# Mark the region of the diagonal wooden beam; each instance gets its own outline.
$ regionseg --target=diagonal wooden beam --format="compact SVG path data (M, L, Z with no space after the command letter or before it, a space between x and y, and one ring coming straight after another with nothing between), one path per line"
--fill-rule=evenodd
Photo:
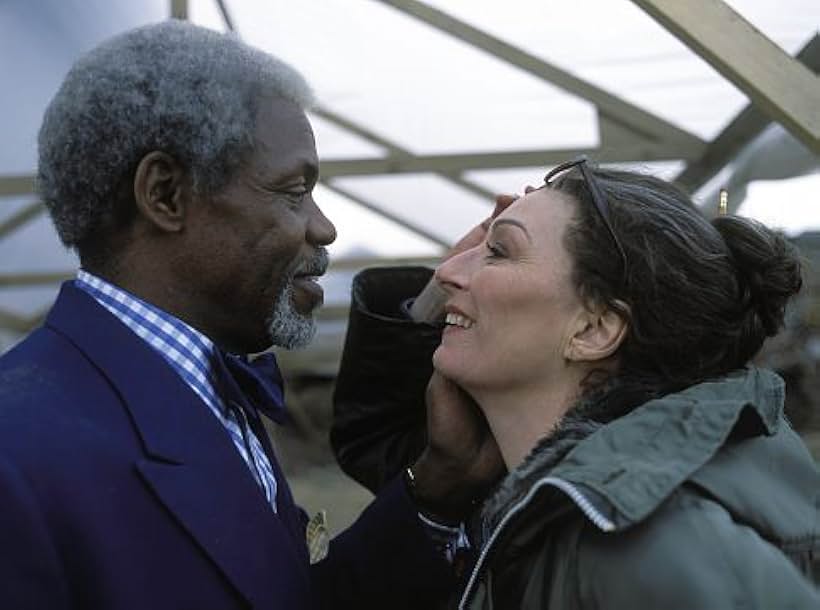
M51 305L30 317L13 313L6 310L0 309L0 328L4 328L13 332L24 334L29 332L42 323L46 316L51 306Z
M232 18L224 0L217 0L217 6L225 23L226 27L229 31L235 31L234 22Z
M10 234L15 230L41 214L46 209L42 202L36 201L24 207L8 218L0 224L0 240Z
M18 333L27 333L30 329L28 318L5 310L0 309L0 327Z
M772 122L770 117L753 104L749 104L740 112L708 146L701 157L689 163L674 180L690 192L695 192L713 177ZM795 57L817 75L820 70L820 35L815 35Z
M351 133L387 150L391 157L413 157L412 153L398 144L363 126L319 104L310 109L312 113L337 126ZM439 238L433 236L420 227L410 224L378 207L324 179L323 184L328 188L349 199L359 205L382 217L387 219L420 236L438 243L442 243ZM466 179L457 172L436 172L446 180L486 200L489 205L495 198L495 194L476 183ZM231 32L236 32L235 24L226 5L222 0L218 0L218 6L226 26ZM322 161L321 170L324 176L327 161Z
M50 304L32 316L28 319L30 330L42 325L52 307L53 304Z
M312 113L362 138L387 150L390 158L410 158L414 156L411 152L392 141L367 128L360 125L341 115L321 106L317 106L311 110ZM481 186L466 179L457 172L442 172L433 170L446 180L484 199L489 203L494 202L495 194ZM325 175L325 168L329 161L321 161L321 172Z
M417 0L381 0L386 4L433 27L486 52L524 71L595 104L601 114L614 122L622 124L639 137L655 142L673 144L678 147L677 158L688 158L696 154L703 146L703 141L694 135L652 114L525 51Z
M410 152L395 142L379 134L374 131L355 122L321 105L317 105L311 109L310 112L335 125L387 150L388 153L395 156L402 156L400 155L413 156Z
M699 55L742 91L767 115L780 123L811 150L820 154L820 78L785 52L721 0L633 0L636 4Z
M446 249L452 245L440 237L430 232L422 226L410 222L405 219L393 214L347 190L331 181L323 180L322 183L327 189L352 201L362 207L390 221L415 234L441 246Z

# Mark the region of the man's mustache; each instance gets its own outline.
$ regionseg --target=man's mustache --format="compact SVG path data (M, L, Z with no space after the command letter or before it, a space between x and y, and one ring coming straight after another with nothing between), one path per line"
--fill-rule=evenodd
M309 259L300 264L291 275L291 278L298 276L321 276L325 274L329 265L329 256L326 248L322 247L318 247L315 254Z

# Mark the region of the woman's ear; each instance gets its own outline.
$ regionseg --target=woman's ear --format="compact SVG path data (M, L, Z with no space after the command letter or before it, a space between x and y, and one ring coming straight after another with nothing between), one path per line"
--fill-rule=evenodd
M143 157L137 167L134 179L134 195L138 215L157 228L166 232L178 232L183 228L186 208L185 187L186 173L179 163L171 156L164 152L152 151Z
M611 308L598 307L586 311L579 323L579 327L576 333L570 338L565 351L565 358L572 361L584 362L591 362L603 360L614 354L625 338L628 328L628 323L623 314ZM624 310L629 311L627 305L619 301L618 303Z

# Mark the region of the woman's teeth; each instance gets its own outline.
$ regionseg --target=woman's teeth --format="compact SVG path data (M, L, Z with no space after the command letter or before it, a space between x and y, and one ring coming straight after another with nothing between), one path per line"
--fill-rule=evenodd
M445 319L445 323L448 325L452 325L467 329L471 328L474 324L474 322L468 318L459 314L453 313L447 313Z

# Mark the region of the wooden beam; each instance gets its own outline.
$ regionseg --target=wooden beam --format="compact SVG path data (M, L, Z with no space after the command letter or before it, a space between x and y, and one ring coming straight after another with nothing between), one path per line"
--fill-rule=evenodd
M382 148L386 149L388 153L394 156L413 156L410 152L391 140L388 139L370 129L359 124L321 105L318 105L310 109L311 113L345 130Z
M46 209L42 203L38 201L30 204L22 208L15 213L0 224L0 239L2 239L18 228L41 214Z
M813 152L820 153L820 78L785 52L721 0L632 0L641 8L710 64L719 72L748 96L753 103L774 120L778 121Z
M29 332L42 323L51 307L51 304L48 307L30 317L24 316L0 309L0 328L4 328L13 332L24 334Z
M433 242L446 249L452 245L445 240L422 227L393 214L347 190L330 181L323 179L321 184L330 190L352 201L362 207L380 216L423 238Z
M331 260L329 271L346 271L357 270L375 266L425 266L432 267L438 264L438 258L429 256L421 257L348 257ZM25 273L14 273L0 274L0 288L5 288L46 285L59 283L76 277L76 270L62 270L64 271Z
M321 169L324 178L361 175L372 175L394 173L430 173L457 172L472 170L542 166L558 164L581 154L587 155L599 162L623 162L665 160L680 160L680 150L672 144L664 148L648 145L644 146L637 144L630 146L623 146L604 149L594 148L585 148L513 151L505 152L428 155L411 157L401 156L397 157L330 160L322 162ZM706 146L700 146L697 154L701 154Z
M188 18L188 4L187 0L171 0L171 4L170 8L171 12L171 17L176 19L187 20Z
M396 143L357 123L318 104L311 109L312 113L337 126L355 135L387 150L391 155L413 157L412 153ZM495 194L476 183L468 180L456 172L444 172L439 174L446 180L486 200L488 204L494 203ZM231 32L236 32L233 20L223 0L218 0L218 6L226 26Z
M771 123L771 118L753 104L749 104L740 112L708 146L701 157L689 163L674 180L691 193L695 192L713 177ZM820 70L820 35L815 35L795 57L817 75Z
M438 257L423 256L421 257L347 257L332 260L328 271L346 271L357 270L375 266L425 266L432 267L438 264ZM0 274L0 288L4 289L19 287L38 286L56 284L74 278L76 274L76 269L50 272L14 273Z
M47 285L59 283L72 278L76 276L76 270L63 270L65 271L47 272L19 273L12 273L0 274L0 288Z
M391 157L402 158L414 158L413 154L396 143L365 127L360 125L341 115L321 106L311 109L312 113L372 143L385 149ZM475 183L466 179L457 172L437 172L446 180L486 200L488 204L494 202L495 194ZM325 167L328 162L323 160L321 164L321 173L325 175Z
M439 259L434 257L375 257L348 257L332 260L329 269L331 271L341 271L360 270L368 267L381 266L419 266L434 267L439 263Z
M598 107L600 113L615 122L621 123L636 135L636 139L647 139L651 142L666 143L678 147L676 158L688 158L694 155L696 150L702 149L703 141L694 135L648 112L525 51L417 0L383 0L384 3L396 9L481 50L526 72L593 103Z
M18 333L25 333L30 330L29 319L26 317L4 310L0 309L0 327Z
M226 28L230 31L235 31L235 26L232 18L224 0L216 0L218 8L225 24Z
M33 175L4 175L0 177L0 196L10 196L29 195L35 193L35 179Z

